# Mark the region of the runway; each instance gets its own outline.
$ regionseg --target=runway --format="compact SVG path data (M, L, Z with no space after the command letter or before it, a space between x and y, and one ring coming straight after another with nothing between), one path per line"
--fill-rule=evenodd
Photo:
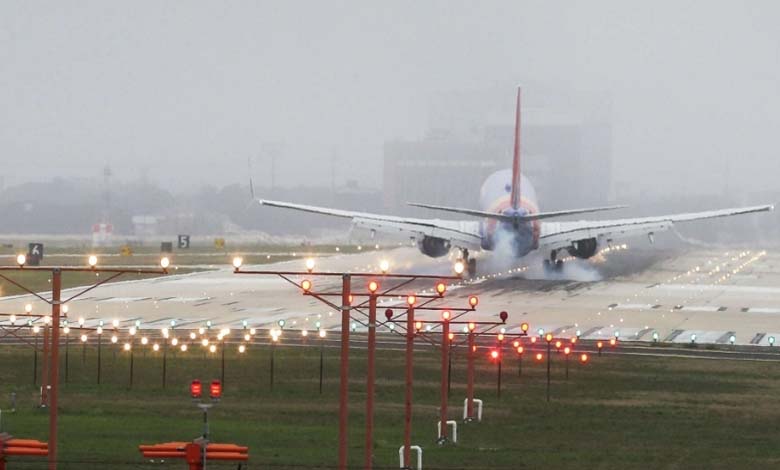
M562 337L578 335L585 340L618 336L621 341L652 341L655 334L659 342L728 344L770 346L770 337L780 338L780 254L759 250L691 249L685 250L621 249L622 245L591 260L567 260L563 272L551 275L544 273L537 258L510 264L500 262L487 256L479 259L480 277L451 284L446 297L435 305L466 308L468 295L477 294L480 300L477 310L463 318L496 321L501 310L509 312L508 333L517 332L522 322L530 323L533 333L540 329ZM200 327L210 320L213 328L248 326L267 329L284 319L286 329L315 329L317 321L325 329L339 329L339 314L276 276L234 275L227 261L224 269L109 284L94 290L68 305L71 325L84 316L87 326L96 326L101 319L107 326L116 318L124 329L139 320L143 328L162 328L174 320L178 328ZM316 271L377 272L380 259L390 259L392 272L442 275L451 274L451 260L426 258L413 248L396 249L319 258ZM25 321L24 305L31 302L34 313L47 313L46 304L30 296L0 297L0 312L17 313L17 325ZM341 278L309 276L317 291L338 292ZM305 271L302 259L262 266L246 266L241 269L286 270ZM433 281L421 281L398 290L399 295L432 293ZM403 298L381 301L380 311L402 305ZM356 278L352 289L365 292L364 279ZM434 318L435 312L421 313L421 319ZM381 280L383 290L391 286L392 280ZM64 299L79 289L71 289L63 294ZM365 329L358 321L354 324L358 331Z

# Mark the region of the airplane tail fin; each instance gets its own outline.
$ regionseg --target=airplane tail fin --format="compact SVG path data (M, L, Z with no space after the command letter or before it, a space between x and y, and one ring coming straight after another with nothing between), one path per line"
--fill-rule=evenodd
M510 200L512 208L516 210L520 207L521 199L521 167L520 163L521 151L521 92L521 87L518 86L517 93L515 130L514 139L514 150L513 155L511 196Z
M248 210L254 203L258 202L257 198L255 194L252 176L252 171L251 158L249 158L247 162L248 164L249 187L250 195L250 201L246 204L245 210Z

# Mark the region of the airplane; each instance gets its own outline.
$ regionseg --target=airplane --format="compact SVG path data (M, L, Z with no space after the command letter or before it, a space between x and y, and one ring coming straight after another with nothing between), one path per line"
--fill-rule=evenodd
M608 206L546 212L540 212L535 191L530 181L521 171L520 144L521 132L521 88L518 86L517 95L512 169L499 170L489 176L481 186L479 210L419 203L407 203L411 206L466 216L480 220L450 220L413 218L343 210L264 199L256 199L250 182L251 197L262 205L349 219L355 227L369 229L374 236L378 232L409 235L422 253L430 257L443 257L454 247L461 251L461 258L470 276L476 276L476 260L470 254L470 250L494 251L500 247L507 247L511 257L520 258L534 251L549 253L549 258L544 260L545 269L561 270L564 262L557 256L564 251L576 258L587 259L595 255L602 246L608 245L616 238L644 235L653 243L655 233L671 229L676 223L774 210L771 204L709 211L637 218L547 222L558 217L620 209L626 206Z

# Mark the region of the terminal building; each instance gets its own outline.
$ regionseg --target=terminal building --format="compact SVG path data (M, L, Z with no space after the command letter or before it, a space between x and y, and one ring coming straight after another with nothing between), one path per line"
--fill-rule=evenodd
M384 146L383 204L387 213L425 217L434 216L429 210L408 207L406 202L422 202L434 204L476 208L482 181L494 171L511 167L514 132L514 92L499 91L454 92L437 95L430 104L429 130L421 140L387 142ZM609 204L611 196L611 144L610 103L608 96L598 94L578 95L564 94L541 87L529 86L523 88L521 149L523 171L531 180L536 188L542 210L549 210Z

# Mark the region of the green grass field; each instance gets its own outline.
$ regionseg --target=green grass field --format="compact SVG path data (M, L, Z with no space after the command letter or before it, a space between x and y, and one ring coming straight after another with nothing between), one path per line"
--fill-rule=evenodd
M760 468L779 463L780 371L776 363L606 355L584 366L571 362L570 379L566 382L559 356L553 366L552 402L545 402L545 367L525 359L522 378L518 378L516 358L506 358L502 399L496 399L496 367L480 354L476 396L486 401L484 422L459 425L459 443L440 447L435 444L439 386L439 357L433 350L419 349L416 356L413 442L424 447L424 468L605 468ZM80 346L71 345L69 382L61 387L60 428L61 469L102 468L184 468L184 464L146 465L136 448L138 444L192 439L201 432L201 416L187 395L187 386L193 377L205 381L220 377L218 357L204 357L199 347L168 358L168 388L161 389L161 355L136 351L134 388L128 389L128 353L113 354L109 347L103 349L103 385L96 385L96 357L91 347L82 366ZM250 445L250 468L329 468L336 465L338 384L338 350L326 349L325 393L318 394L319 348L278 347L275 357L275 388L269 389L269 346L253 345L246 355L228 353L224 398L210 414L213 440ZM3 430L24 438L47 439L47 410L35 409L37 390L32 384L32 350L4 347L0 349L0 404ZM380 351L378 355L375 449L376 468L397 468L403 425L403 353ZM355 349L351 369L350 460L356 469L362 465L365 394L365 355ZM457 352L454 362L450 418L460 418L465 390L465 358ZM8 414L10 392L17 392L17 412ZM44 468L41 460L26 466L17 461L9 468Z

